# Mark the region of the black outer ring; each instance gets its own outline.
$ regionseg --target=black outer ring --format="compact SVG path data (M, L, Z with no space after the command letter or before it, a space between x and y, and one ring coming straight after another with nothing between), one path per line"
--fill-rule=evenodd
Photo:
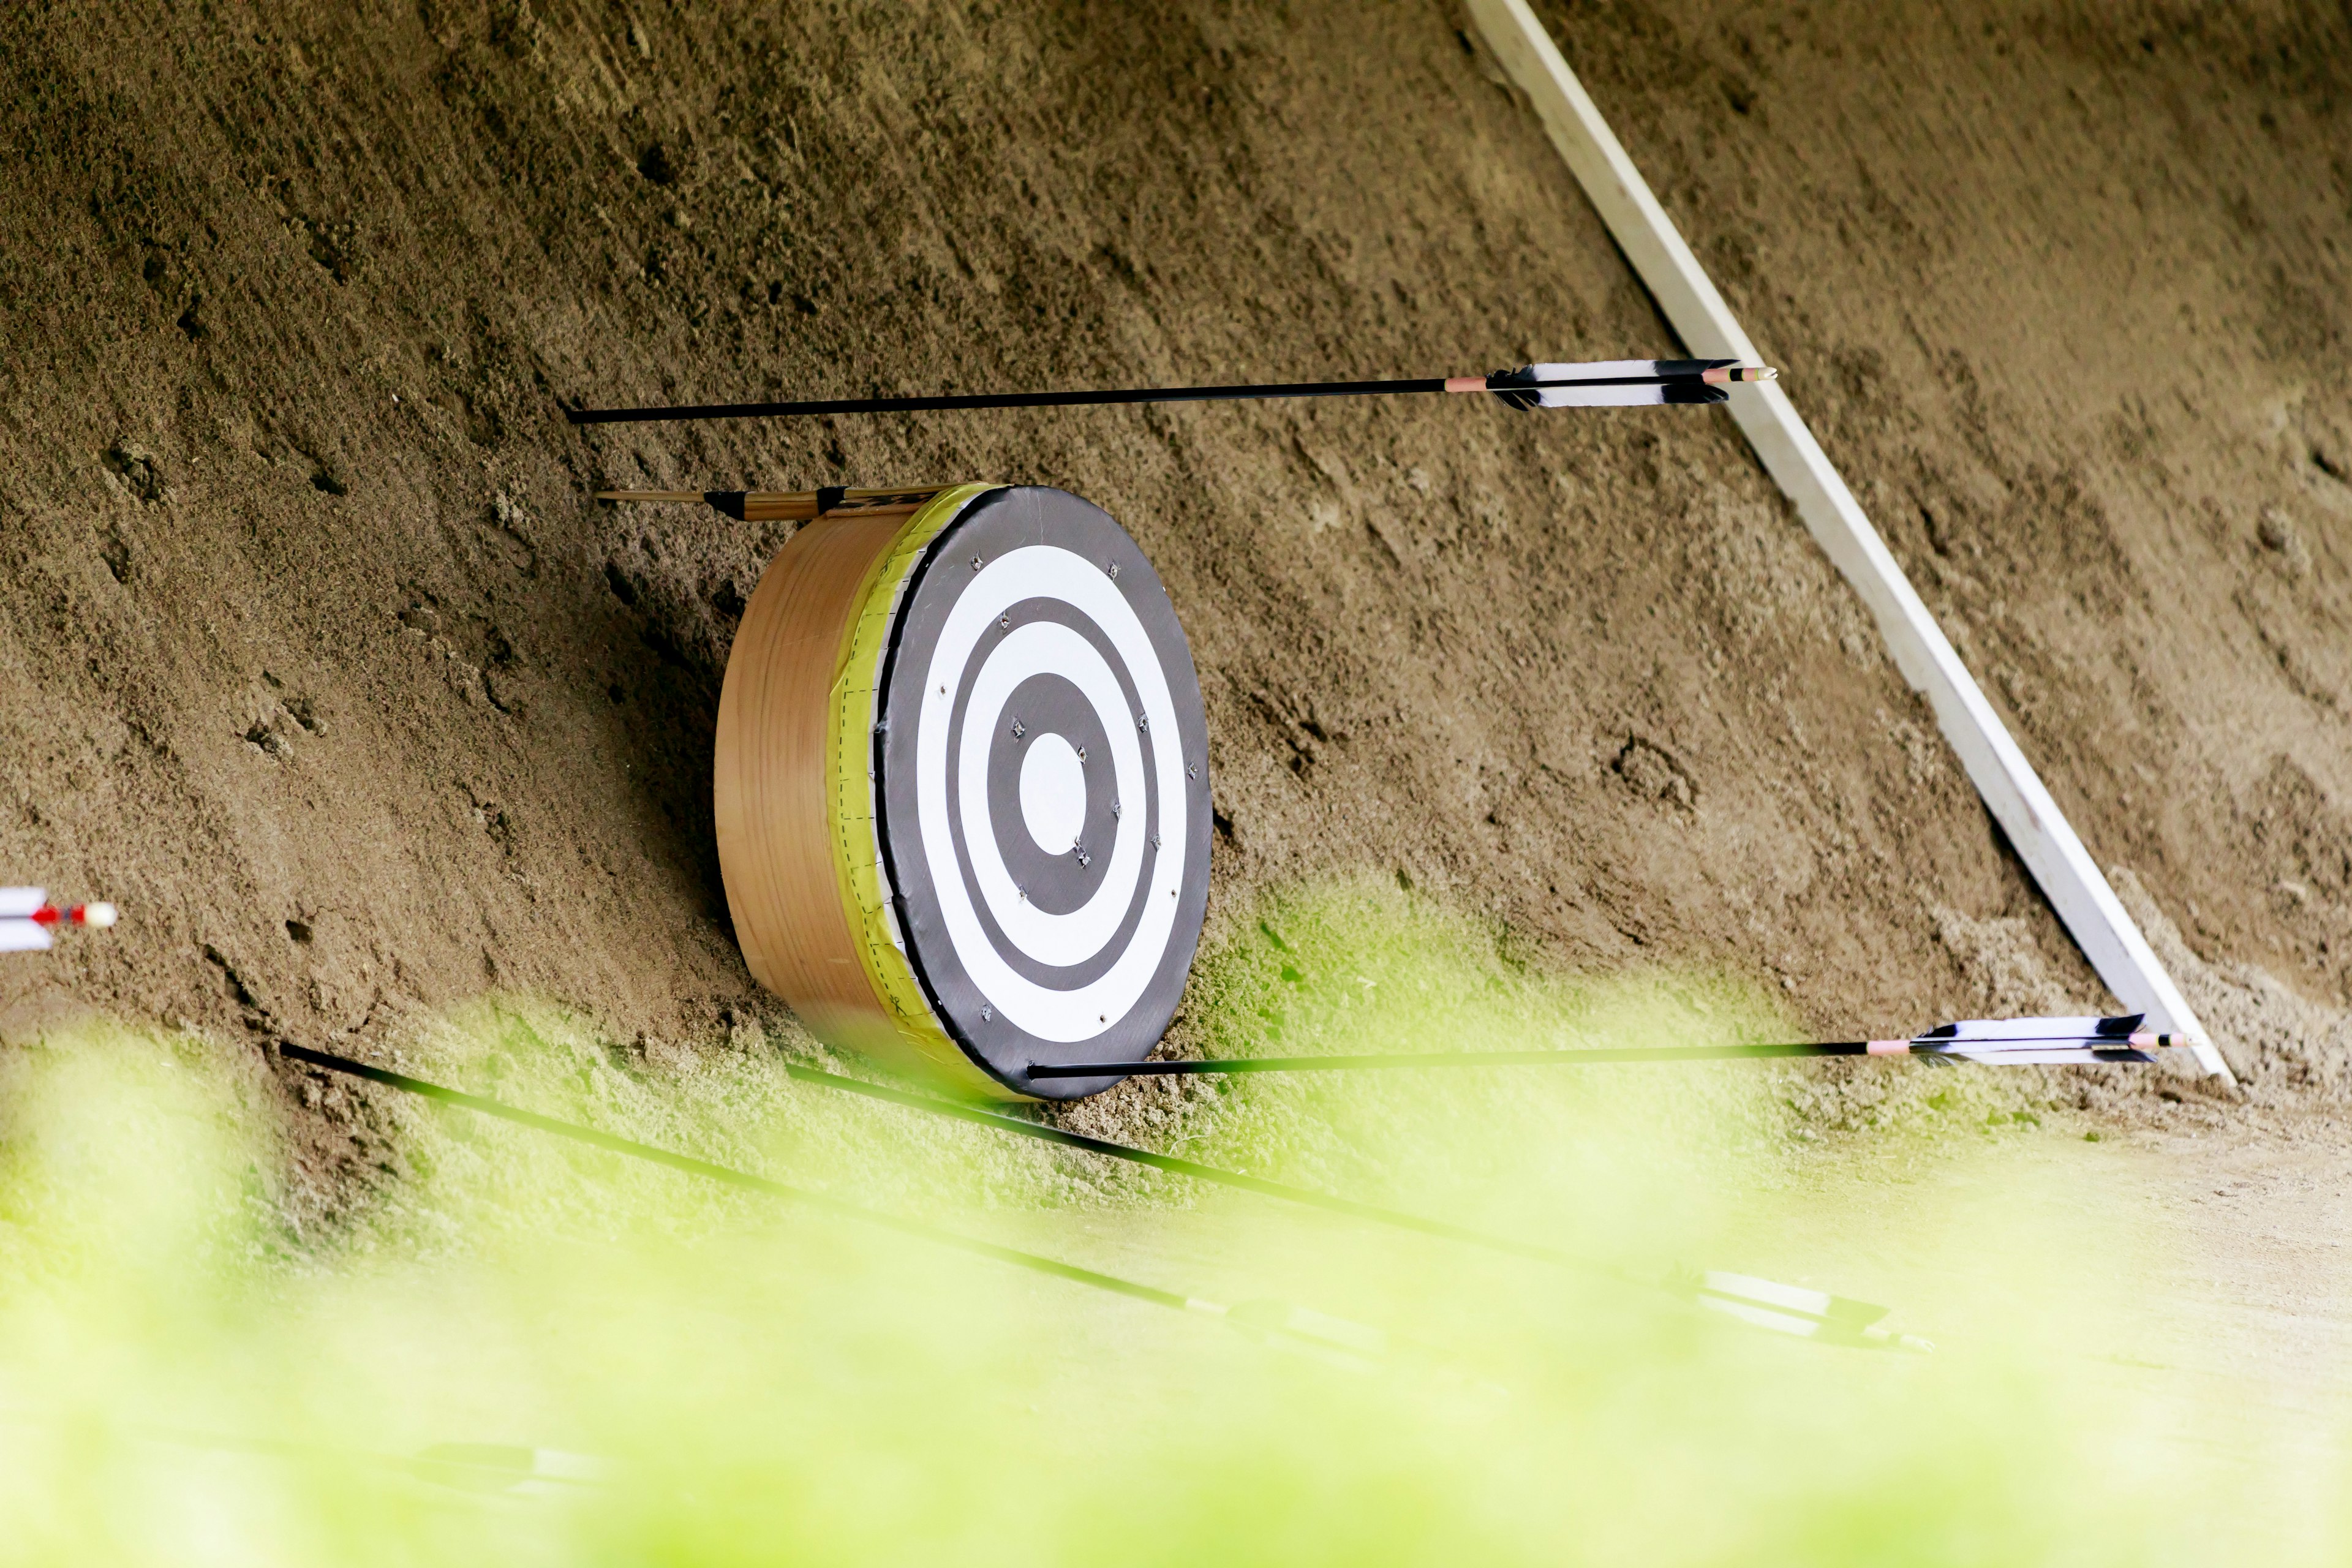
M1179 1005L1196 951L1207 901L1212 819L1205 714L1189 645L1161 582L1136 542L1106 511L1068 492L1042 487L1007 487L977 497L936 537L911 574L891 626L881 671L873 750L877 833L910 968L950 1039L982 1069L1016 1093L1044 1099L1078 1099L1114 1086L1120 1077L1030 1079L1026 1068L1034 1063L1141 1061L1161 1038ZM922 847L917 799L916 757L927 668L946 618L972 576L971 558L992 561L1019 546L1044 543L1066 548L1105 570L1117 564L1116 586L1141 624L1158 658L1175 710L1187 796L1183 843L1163 842L1157 853L1182 855L1176 913L1160 964L1134 1005L1095 1038L1066 1044L1045 1041L1013 1025L983 998L948 941ZM1153 852L1147 843L1139 886L1150 880ZM1155 732L1146 739L1146 758L1170 740ZM975 649L973 668L991 647L992 632ZM1127 802L1123 810L1144 810L1145 803Z

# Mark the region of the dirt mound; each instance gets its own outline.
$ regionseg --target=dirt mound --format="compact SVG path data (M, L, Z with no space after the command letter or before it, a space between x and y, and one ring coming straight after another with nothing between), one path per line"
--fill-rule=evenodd
M122 902L117 938L7 969L0 1020L19 1039L79 1009L362 1049L485 989L577 1006L651 1067L782 1012L751 986L725 925L708 803L715 697L735 618L785 528L597 508L600 485L787 488L995 479L1063 485L1108 507L1150 550L1190 629L1209 704L1221 818L1212 941L1235 938L1263 890L1370 871L1488 920L1511 954L1565 967L1706 964L1770 985L1823 1027L1890 1030L1957 1011L2101 997L1846 593L1718 414L1666 410L1521 417L1465 400L572 430L558 403L1461 371L1674 346L1530 117L1484 75L1443 5L1298 6L658 8L584 0L227 7L205 22L155 3L11 15L0 204L0 649L5 873ZM1807 8L1551 4L1545 16L2097 856L2133 872L2168 957L2252 998L2210 1018L2270 1097L2336 1093L2352 985L2352 411L2347 405L2347 25L2301 8L2079 5L1966 16L1841 2Z

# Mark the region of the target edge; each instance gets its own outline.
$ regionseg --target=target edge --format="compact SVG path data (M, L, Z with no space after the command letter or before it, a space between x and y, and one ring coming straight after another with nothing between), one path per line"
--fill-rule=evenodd
M840 746L843 717L856 707L860 629L871 630L878 589L895 595L906 573L888 571L915 533L932 534L973 498L998 487L977 483L947 490L906 518L822 517L794 532L772 557L745 609L723 678L713 758L714 823L723 889L740 948L754 981L783 1000L816 1038L992 1100L1007 1095L945 1034L919 987L900 992L896 1006L881 978L868 907L856 897L854 829L865 826L867 876L877 862L873 839L866 748ZM866 812L842 813L845 785L867 790ZM870 720L874 665L862 687ZM884 594L879 609L887 617L896 600ZM910 994L921 1012L907 1016Z

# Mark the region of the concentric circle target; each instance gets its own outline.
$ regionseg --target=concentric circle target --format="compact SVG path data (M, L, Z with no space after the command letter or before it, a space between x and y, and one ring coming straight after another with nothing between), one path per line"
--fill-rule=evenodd
M975 500L940 534L908 584L885 673L877 752L881 846L915 972L961 1044L994 1074L1026 1093L1064 1093L1059 1081L1027 1082L1030 1063L1141 1059L1166 1030L1191 966L1205 907L1210 818L1204 716L1190 651L1160 582L1131 538L1102 510L1060 490L998 489ZM1071 1088L1088 1093L1107 1084L1079 1079Z
M1100 508L1054 489L964 487L888 525L824 518L786 545L747 613L721 703L719 805L721 865L746 957L820 1035L862 1048L914 1055L978 1089L1042 1098L1071 1098L1104 1089L1118 1079L1029 1080L1031 1065L1139 1061L1161 1037L1183 990L1205 912L1211 819L1204 715L1190 652L1163 586L1134 541ZM814 882L819 839L841 899L839 922L793 914L781 884ZM829 636L843 648L822 735L800 719L815 689L803 667ZM818 790L791 788L811 777L823 745Z

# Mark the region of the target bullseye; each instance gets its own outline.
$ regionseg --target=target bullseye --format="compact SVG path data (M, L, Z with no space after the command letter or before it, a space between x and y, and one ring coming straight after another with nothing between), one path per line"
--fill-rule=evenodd
M1020 769L1020 802L1023 820L1034 842L1049 856L1076 852L1084 825L1087 790L1083 765L1075 748L1060 735L1049 732L1032 739Z
M1210 820L1204 716L1190 653L1163 587L1133 540L1100 509L1060 490L972 485L939 492L910 510L821 515L778 552L747 610L729 666L719 714L716 798L722 876L751 972L828 1041L928 1066L965 1088L999 1096L1072 1097L1117 1080L1032 1079L1039 1064L1139 1061L1161 1036L1182 992L1205 911Z

